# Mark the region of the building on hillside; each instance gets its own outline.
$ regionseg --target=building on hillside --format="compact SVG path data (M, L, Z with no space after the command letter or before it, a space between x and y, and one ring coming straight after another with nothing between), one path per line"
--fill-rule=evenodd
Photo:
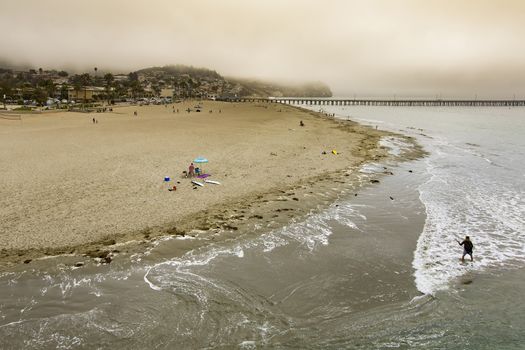
M128 96L132 96L131 97L136 99L139 98L149 98L154 97L154 92L152 88L150 87L145 87L140 90L136 91L132 90L134 89L129 88L127 91Z
M81 87L79 91L72 87L68 88L68 100L73 101L78 101L89 102L94 100L97 96L105 93L105 89L102 87L95 87L87 86L82 88Z
M155 96L155 92L154 92L153 88L149 87L145 87L143 90L142 97L148 97L150 98Z
M60 85L67 84L68 82L68 78L66 77L54 77L52 80L55 85Z
M161 88L160 97L163 98L173 98L174 94L174 89L172 88L163 88L162 90Z
M116 74L113 76L115 81L118 82L127 81L128 79L128 75L124 74Z

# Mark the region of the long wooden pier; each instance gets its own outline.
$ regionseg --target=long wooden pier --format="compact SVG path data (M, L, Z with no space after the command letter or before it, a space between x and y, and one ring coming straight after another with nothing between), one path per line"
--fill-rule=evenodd
M487 100L470 100L456 99L452 100L444 99L398 99L394 100L384 99L351 99L329 98L303 98L281 97L271 97L269 98L225 98L219 100L233 102L250 102L273 103L277 103L293 105L346 106L413 106L436 107L456 107L460 106L469 107L512 107L525 106L525 100L505 100L501 99Z

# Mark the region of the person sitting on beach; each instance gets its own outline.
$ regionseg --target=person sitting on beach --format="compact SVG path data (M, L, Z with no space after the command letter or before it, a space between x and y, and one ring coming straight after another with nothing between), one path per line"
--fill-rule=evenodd
M195 173L197 176L201 175L201 169L197 167L196 169L195 167Z
M463 263L466 255L469 255L471 259L472 262L473 260L473 244L469 236L466 236L464 240L461 242L457 241L459 245L463 245L464 249L463 254L461 259Z
M191 163L189 167L188 176L189 177L194 177L195 175L195 167L193 163Z
M304 127L304 124L302 120L300 122L300 126L303 127Z

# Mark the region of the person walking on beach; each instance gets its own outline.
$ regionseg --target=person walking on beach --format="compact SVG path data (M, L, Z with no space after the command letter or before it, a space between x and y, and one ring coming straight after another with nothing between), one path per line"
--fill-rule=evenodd
M463 263L466 255L469 255L471 259L472 262L473 260L473 244L469 236L466 236L464 240L461 242L458 240L457 239L458 244L463 246L464 248L463 254L461 260Z
M189 177L194 177L195 175L195 168L193 163L191 163L189 167L188 176Z

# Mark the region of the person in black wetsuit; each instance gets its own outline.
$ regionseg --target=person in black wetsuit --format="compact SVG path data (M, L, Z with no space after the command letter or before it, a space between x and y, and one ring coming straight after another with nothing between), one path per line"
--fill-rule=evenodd
M462 242L458 241L457 241L459 245L463 245L464 249L463 254L461 259L463 263L466 255L469 255L471 259L472 262L473 260L473 244L469 236L466 236L464 240Z

